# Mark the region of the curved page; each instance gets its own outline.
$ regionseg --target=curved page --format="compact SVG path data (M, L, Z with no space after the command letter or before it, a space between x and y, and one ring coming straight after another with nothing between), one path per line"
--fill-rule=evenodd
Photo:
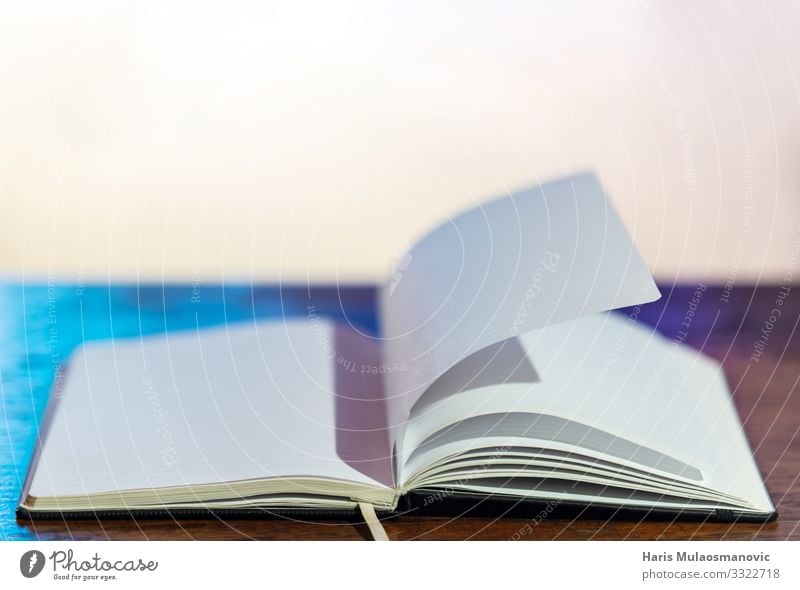
M386 374L389 424L399 437L413 405L433 381L464 358L488 346L534 329L588 314L655 300L661 296L628 234L595 178L589 173L542 185L527 191L497 199L448 220L414 245L381 294L381 315L385 360L408 368Z

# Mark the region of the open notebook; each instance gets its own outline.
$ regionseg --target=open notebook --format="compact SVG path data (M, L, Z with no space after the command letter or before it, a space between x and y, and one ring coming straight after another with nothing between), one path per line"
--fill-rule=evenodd
M19 514L34 517L78 517L84 515L238 513L340 514L366 502L380 511L435 510L457 500L532 505L555 501L580 506L699 515L724 519L768 519L775 513L732 404L723 373L716 363L609 310L649 302L660 294L599 185L591 175L580 175L490 202L447 221L415 244L380 291L381 338L372 338L347 325L309 316L101 343L87 343L70 358L62 386L54 392L19 506Z

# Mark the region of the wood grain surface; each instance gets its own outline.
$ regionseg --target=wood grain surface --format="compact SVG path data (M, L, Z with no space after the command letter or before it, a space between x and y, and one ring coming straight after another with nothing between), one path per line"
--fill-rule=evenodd
M0 427L0 539L247 540L368 539L366 526L356 521L303 522L283 519L247 520L138 520L33 522L15 519L14 511L56 364L83 340L127 336L289 314L304 314L311 303L319 314L342 318L375 332L374 293L370 288L277 288L273 286L85 286L53 283L46 285L0 285L0 392L2 399ZM537 520L464 516L452 518L402 516L383 522L391 540L479 539L484 540L656 540L705 540L800 539L800 340L797 336L800 298L788 285L736 286L733 290L703 285L662 285L663 299L634 313L670 338L680 339L722 362L740 415L769 490L779 510L779 519L765 524L722 524L665 520L591 520L554 513ZM695 310L688 304L699 288L701 296Z

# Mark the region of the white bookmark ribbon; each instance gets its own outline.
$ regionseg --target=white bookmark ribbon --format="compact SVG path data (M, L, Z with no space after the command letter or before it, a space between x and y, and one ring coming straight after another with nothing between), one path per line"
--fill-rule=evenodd
M376 513L373 505L368 503L358 503L358 506L364 520L372 536L374 541L388 541L390 540Z

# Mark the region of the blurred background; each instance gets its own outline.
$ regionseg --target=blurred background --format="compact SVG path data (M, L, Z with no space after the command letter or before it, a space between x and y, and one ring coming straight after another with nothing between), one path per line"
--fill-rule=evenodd
M699 3L644 0L601 2L368 2L128 2L52 0L34 3L3 2L0 23L0 275L32 281L57 276L68 280L366 282L387 278L392 260L421 233L467 206L577 170L593 169L603 183L650 267L659 281L782 282L794 269L800 247L800 3L784 0L766 3L723 0Z

